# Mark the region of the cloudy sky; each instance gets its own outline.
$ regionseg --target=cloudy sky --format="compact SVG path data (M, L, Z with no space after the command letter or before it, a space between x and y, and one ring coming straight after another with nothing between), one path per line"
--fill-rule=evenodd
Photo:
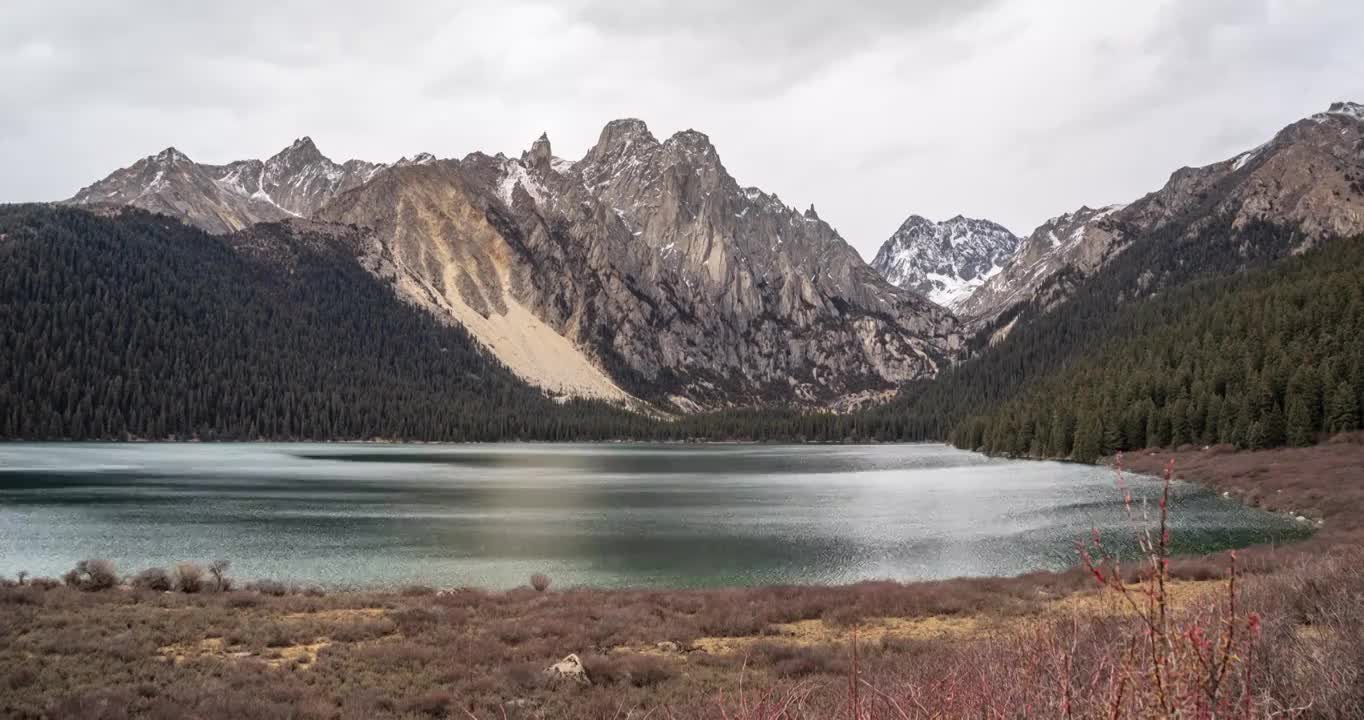
M811 204L868 258L909 212L940 219L959 213L993 219L1022 234L1050 216L1081 206L1127 201L1162 184L1173 168L1221 160L1264 141L1280 127L1340 99L1364 100L1364 3L1357 0L873 0L693 0L431 1L249 0L213 4L175 0L4 0L0 16L0 202L61 199L112 170L172 144L202 163L267 156L306 133L332 158L388 160L422 151L455 158L474 150L517 153L546 130L558 156L578 158L612 117L640 117L661 137L692 127L710 135L732 175L802 208Z

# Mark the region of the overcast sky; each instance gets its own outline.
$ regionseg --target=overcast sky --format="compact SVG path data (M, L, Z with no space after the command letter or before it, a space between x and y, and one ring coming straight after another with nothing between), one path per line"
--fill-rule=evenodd
M1160 186L1176 167L1214 162L1261 143L1282 126L1340 99L1364 100L1364 3L1359 0L841 0L835 3L794 0L614 0L417 2L413 0L236 0L230 3L135 0L3 0L0 20L0 201L58 200L120 166L172 144L202 163L268 156L306 133L333 159L391 160L422 151L458 158L473 150L517 154L546 130L559 157L580 158L610 118L639 116L660 138L691 127L709 134L731 174L801 208L811 204L868 258L910 212L940 220L958 213L993 219L1022 235L1049 217L1079 206L1127 201Z

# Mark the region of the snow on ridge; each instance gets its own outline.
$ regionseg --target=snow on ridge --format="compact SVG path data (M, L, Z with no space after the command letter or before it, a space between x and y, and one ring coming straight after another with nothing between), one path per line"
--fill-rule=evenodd
M945 221L937 222L912 214L882 247L871 264L893 285L922 292L931 300L941 305L953 307L963 301L990 278L995 276L1022 248L1022 240L997 223L957 216Z
M1351 118L1359 121L1364 122L1364 104L1346 101L1332 103L1327 111L1313 116L1319 122L1331 116L1341 116Z
M503 165L504 174L498 185L498 195L509 208L513 205L514 191L518 184L530 195L537 205L544 204L544 193L538 182L528 173L520 161L509 159Z

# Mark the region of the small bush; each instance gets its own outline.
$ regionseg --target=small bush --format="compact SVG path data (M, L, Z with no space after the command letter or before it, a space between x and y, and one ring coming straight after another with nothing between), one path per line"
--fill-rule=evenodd
M32 586L15 587L0 588L0 604L21 605L27 605L36 606L41 604L41 597L44 591Z
M26 584L29 586L44 591L48 591L59 587L62 583L57 579L46 577L34 578Z
M235 609L239 609L252 608L260 606L262 602L261 598L254 595L242 593L229 593L226 602L227 607Z
M195 563L179 563L174 569L174 586L178 591L189 594L198 593L203 589L203 579L204 569Z
M609 685L625 685L642 688L659 684L673 676L673 667L669 662L661 658L645 655L607 654L591 654L582 658L584 666L593 683Z
M84 591L91 592L107 590L118 585L118 576L114 565L111 561L99 559L91 559L78 562L75 568L63 575L63 579L68 586Z
M551 584L551 580L546 574L538 573L531 576L530 581L531 587L538 592L545 592Z
M263 580L252 583L248 588L254 590L260 594L279 597L289 594L289 589L287 585L279 581L267 580Z
M214 580L215 590L218 592L225 592L231 590L231 579L226 577L226 572L230 566L230 561L220 559L212 562L209 566L208 571Z
M27 667L20 667L15 669L11 672L6 680L6 684L12 690L18 690L33 685L38 679L37 673L31 668Z
M132 581L133 587L160 592L170 591L173 587L172 579L164 568L154 567L141 571Z
M434 718L442 718L447 717L454 702L454 698L449 692L442 690L434 690L411 700L406 705L406 711L413 715L422 715Z

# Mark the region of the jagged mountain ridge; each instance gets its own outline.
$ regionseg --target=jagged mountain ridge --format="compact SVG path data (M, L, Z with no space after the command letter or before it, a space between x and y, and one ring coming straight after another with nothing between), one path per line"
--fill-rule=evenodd
M372 227L429 298L465 323L514 345L525 342L513 336L528 315L580 350L591 367L603 369L623 391L681 409L791 401L814 404L845 403L888 391L902 380L930 375L956 348L952 316L917 296L888 285L814 212L799 213L758 190L741 188L725 170L707 137L688 130L659 143L638 120L609 123L587 156L575 163L553 157L548 139L542 136L520 159L481 154L390 172L324 208L321 219Z
M728 174L705 134L687 130L659 142L638 119L608 123L596 145L578 162L555 158L545 136L518 159L474 153L460 160L438 160L428 155L388 165L331 162L305 137L270 159L201 166L174 150L151 156L81 191L69 202L80 205L129 204L172 215L221 235L264 221L305 219L362 227L368 239L350 239L360 262L403 297L447 321L459 323L515 372L555 393L624 401L640 396L664 408L685 410L781 402L845 407L886 394L904 380L931 375L958 347L953 316L914 293L889 286L812 208L802 214L756 188L743 188Z
M877 395L905 380L928 376L960 350L959 328L1007 332L1023 303L1045 313L1119 253L1148 238L1195 237L1213 222L1235 228L1266 221L1302 230L1303 243L1359 231L1364 190L1362 107L1342 102L1290 126L1262 147L1212 166L1176 171L1165 187L1127 206L1080 210L1045 222L1022 243L1016 259L957 306L966 326L913 290L896 289L865 263L812 208L802 214L757 188L744 188L727 174L707 136L690 130L660 141L637 119L611 122L583 160L556 159L545 136L518 159L474 153L458 161L424 157L382 166L355 162L335 166L302 140L270 160L198 166L172 148L108 177L72 199L79 204L128 203L172 214L217 233L269 219L298 216L364 228L371 272L385 277L400 295L450 322L459 322L517 373L559 393L628 400L631 395L680 410L785 401L842 406Z
M989 327L1015 307L1030 302L1045 310L1068 298L1077 280L1087 277L1132 243L1179 225L1182 236L1191 237L1214 222L1228 222L1234 231L1261 220L1299 228L1306 246L1326 238L1352 236L1364 230L1364 104L1338 101L1322 112L1288 125L1263 145L1209 166L1176 170L1164 186L1130 204L1096 209L1085 208L1048 220L1027 237L1016 259L956 308L974 329Z
M367 182L390 165L353 160L337 164L322 154L309 136L296 139L291 145L265 160L241 160L222 165L198 164L173 147L147 157L83 189L66 202L75 205L129 205L174 216L215 234L231 233L259 222L282 220L292 217L309 217L338 194ZM421 154L414 160L402 159L392 166L432 161L430 154Z
M954 309L982 284L1009 263L1020 246L1021 240L1007 229L993 222L957 216L941 222L935 222L918 215L911 215L880 248L871 265L894 285L919 292L940 305Z

